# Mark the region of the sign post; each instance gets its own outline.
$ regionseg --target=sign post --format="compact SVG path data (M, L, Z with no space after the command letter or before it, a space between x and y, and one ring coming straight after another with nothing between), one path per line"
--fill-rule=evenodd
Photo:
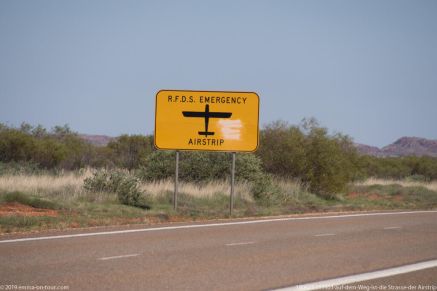
M259 96L253 92L200 91L172 90L161 90L156 95L154 144L158 150L176 150L176 162L174 204L174 208L177 208L179 150L186 150L226 152L232 152L230 212L232 216L234 198L235 166L235 152L253 152L258 148L259 130Z
M232 158L231 175L231 186L230 203L230 216L232 216L233 212L234 197L234 193L235 175L235 167L236 153L234 152L232 152Z
M179 167L179 151L176 151L175 164L175 182L174 189L173 202L173 206L174 210L177 210L177 203L178 185Z

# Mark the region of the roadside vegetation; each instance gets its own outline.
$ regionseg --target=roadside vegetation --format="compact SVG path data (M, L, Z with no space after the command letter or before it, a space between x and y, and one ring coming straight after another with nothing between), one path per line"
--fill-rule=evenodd
M152 136L122 135L103 147L94 146L85 142L67 126L58 126L49 131L42 127L23 124L19 129L0 124L0 233L28 230L55 229L109 225L168 222L176 221L225 218L229 216L230 166L230 155L225 153L182 152L180 159L180 181L177 212L173 210L172 201L173 197L174 151L154 151ZM266 126L260 131L260 148L255 154L237 154L234 217L246 217L314 212L367 210L430 209L437 207L437 159L427 157L377 158L358 155L349 137L341 134L331 134L312 118L295 127L279 120Z

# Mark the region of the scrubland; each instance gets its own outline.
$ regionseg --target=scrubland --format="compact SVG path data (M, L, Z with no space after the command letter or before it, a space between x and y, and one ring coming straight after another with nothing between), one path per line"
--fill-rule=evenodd
M106 146L97 146L87 142L67 126L56 126L50 130L24 123L18 128L0 123L0 232L5 232L142 223L153 223L192 220L216 219L229 217L230 169L231 157L229 153L221 152L181 151L179 165L180 180L177 211L173 210L173 179L175 171L175 152L155 150L152 135L123 135L112 139ZM351 138L340 133L331 134L329 130L319 125L315 119L304 119L300 125L292 125L279 121L266 125L260 130L258 151L251 153L236 153L236 176L235 201L233 217L248 217L272 215L286 215L299 213L415 209L431 209L437 207L437 157L374 157L358 154Z
M87 170L40 174L9 174L0 176L0 233L52 229L61 229L82 227L134 224L151 224L169 222L225 218L229 216L229 200L230 184L228 180L214 180L206 182L179 182L178 210L174 212L172 203L174 187L174 180L166 179L146 182L137 179L141 202L148 208L121 204L118 194L112 191L94 191L84 187L86 179L93 179L96 170ZM437 207L437 183L416 182L401 180L368 179L364 181L351 183L344 192L327 199L311 193L303 183L292 179L272 178L273 190L263 199L257 199L253 194L253 184L246 181L236 183L235 194L234 217L248 217L319 212L361 211L407 209L429 209Z

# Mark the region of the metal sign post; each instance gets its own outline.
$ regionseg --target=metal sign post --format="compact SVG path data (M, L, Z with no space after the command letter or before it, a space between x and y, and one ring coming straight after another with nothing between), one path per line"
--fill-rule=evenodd
M175 182L174 189L173 204L174 210L177 210L177 201L178 187L178 183L179 165L179 151L176 151L175 164Z
M235 175L235 166L236 154L234 151L232 154L232 159L231 176L231 185L230 202L230 216L232 216L233 212L234 197L234 193Z

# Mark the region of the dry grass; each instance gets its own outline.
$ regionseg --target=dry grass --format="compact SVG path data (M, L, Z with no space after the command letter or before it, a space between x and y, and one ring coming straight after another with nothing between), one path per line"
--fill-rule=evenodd
M49 197L66 200L72 200L84 195L85 195L85 191L83 188L83 180L91 175L91 170L87 170L80 173L74 173L70 172L57 175L8 175L0 176L0 191L8 192L19 191L38 196Z
M200 184L181 182L180 181L178 191L181 193L198 198L210 198L218 194L223 194L227 195L230 191L230 182L226 181L212 181ZM167 192L174 192L174 181L170 180L162 180L146 183L142 183L140 189L156 197L164 194ZM243 199L248 201L252 201L253 199L250 192L250 185L245 182L239 182L235 184L235 194Z
M360 186L383 185L387 185L398 184L404 187L409 187L422 186L430 190L437 191L437 181L429 182L420 182L401 180L391 180L385 179L369 178L363 182L359 182L355 183L355 185Z
M304 186L303 183L298 180L277 178L273 180L274 184L278 186L282 193L287 197L295 200L299 200L302 195L307 192L307 187Z
M92 170L87 170L80 173L67 172L59 175L8 175L0 176L0 191L9 192L18 191L42 197L54 198L60 200L71 201L90 194L83 188L83 182L85 178L92 176ZM227 181L213 181L200 184L179 182L179 192L191 196L198 198L210 198L217 194L228 194L230 190L230 183ZM173 180L163 180L154 182L141 182L140 189L149 194L155 197L170 192L174 192L174 184ZM236 183L235 188L236 195L248 201L252 201L252 197L250 193L250 185L247 183ZM97 196L94 200L101 200ZM100 193L91 193L95 196Z

